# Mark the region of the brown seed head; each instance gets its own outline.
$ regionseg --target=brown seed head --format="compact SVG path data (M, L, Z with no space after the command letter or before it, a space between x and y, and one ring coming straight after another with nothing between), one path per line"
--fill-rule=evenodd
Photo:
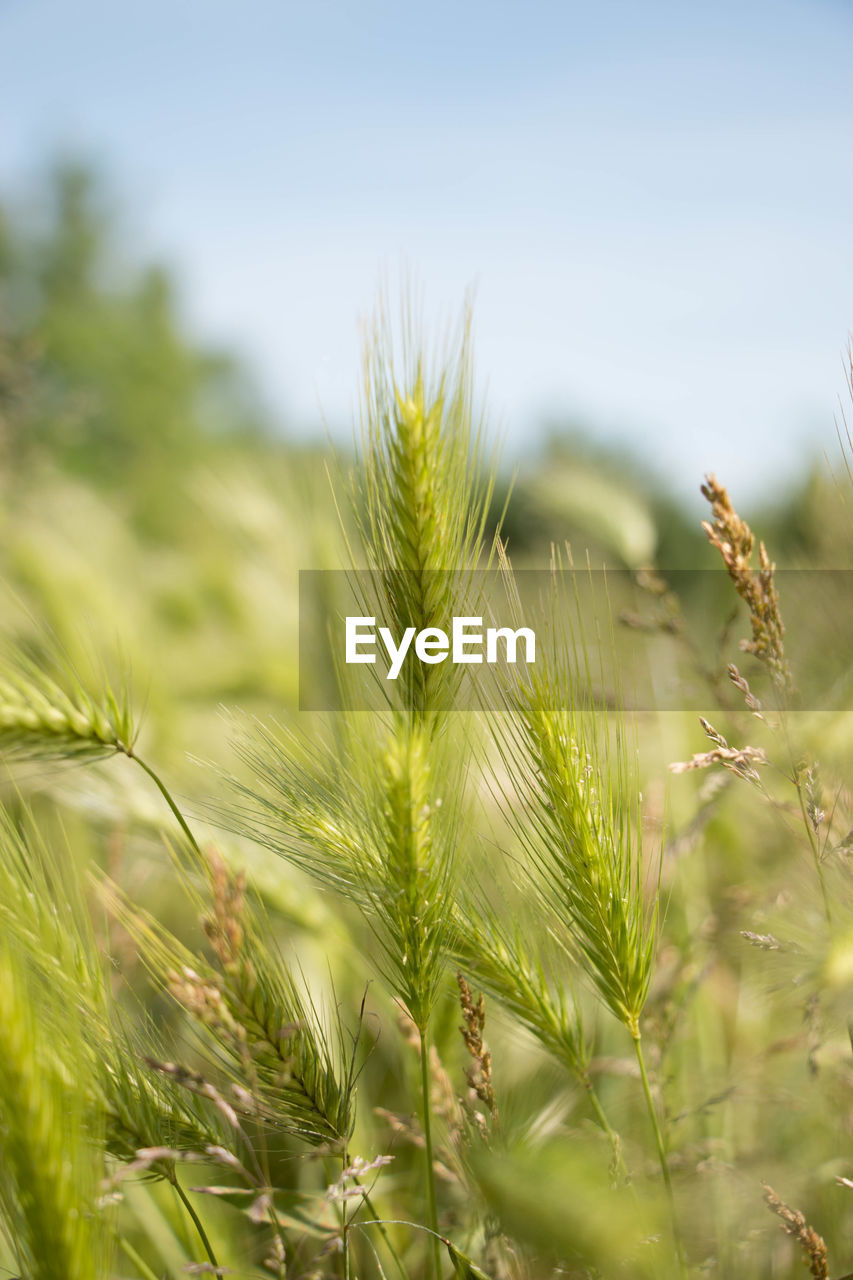
M460 971L456 976L460 994L460 1004L463 1016L463 1024L460 1028L464 1041L473 1061L466 1074L469 1086L477 1097L487 1106L493 1122L497 1122L497 1106L492 1080L492 1064L491 1055L482 1038L485 1022L485 1004L482 992L475 1003L469 985Z
M726 489L712 475L708 475L700 490L711 504L713 522L703 521L703 528L711 544L718 550L739 594L748 606L753 639L741 642L742 649L753 654L768 667L775 686L789 692L794 685L784 653L783 639L785 635L774 578L775 566L771 561L763 542L759 544L759 566L757 570L752 567L751 561L755 538L748 524L740 518L734 509Z
M802 1212L789 1208L767 1184L763 1184L764 1200L772 1212L779 1218L786 1233L798 1242L802 1249L811 1275L819 1280L829 1280L828 1259L826 1245L823 1239L807 1222Z

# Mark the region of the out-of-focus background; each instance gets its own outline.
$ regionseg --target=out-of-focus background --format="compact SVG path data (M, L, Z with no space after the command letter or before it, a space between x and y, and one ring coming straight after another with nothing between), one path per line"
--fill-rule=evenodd
M0 559L19 611L47 621L71 654L88 642L120 649L135 667L165 754L180 761L220 703L295 705L297 570L341 565L340 531L326 470L333 449L345 468L358 414L362 328L383 288L392 316L407 297L431 342L456 321L474 286L474 347L488 433L503 446L495 518L514 485L504 529L516 565L545 565L552 541L568 540L610 566L683 568L716 564L699 528L701 475L714 468L782 562L848 566L850 536L830 469L839 469L853 258L846 217L851 201L853 15L847 4L597 5L432 5L428 12L386 4L160 3L136 12L86 0L74 6L34 0L0 3L4 129L0 135L0 440L4 494Z
M577 431L655 468L669 492L698 506L697 479L712 467L752 499L773 483L795 486L812 459L833 445L833 417L843 382L840 356L850 324L853 247L850 242L853 10L840 0L749 1L705 6L653 3L437 3L424 8L380 1L295 3L156 0L136 11L94 0L3 0L0 171L5 212L42 231L49 212L40 175L52 156L83 158L101 177L93 251L99 281L121 291L134 267L163 262L184 334L241 356L271 430L299 439L348 436L358 381L359 319L370 311L379 283L421 282L428 322L452 314L468 287L476 288L477 360L496 428L505 434L507 462L529 464L551 436ZM174 428L152 404L139 429L162 436ZM108 253L106 224L121 211Z

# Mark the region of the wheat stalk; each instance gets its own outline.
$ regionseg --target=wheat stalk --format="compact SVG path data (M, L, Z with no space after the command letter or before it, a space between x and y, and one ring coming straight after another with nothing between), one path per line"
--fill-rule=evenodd
M625 726L618 714L609 725L592 704L593 676L585 631L589 623L580 612L577 579L554 557L551 623L554 642L523 680L508 681L505 693L507 713L491 718L498 756L508 783L496 776L496 789L504 798L507 823L531 861L527 890L537 896L546 919L555 920L554 937L632 1038L673 1224L673 1235L680 1272L686 1275L686 1263L677 1220L665 1140L651 1090L642 1047L641 1020L650 985L656 948L658 911L656 899L648 891L642 853L640 806L632 801ZM564 586L573 594L565 600Z

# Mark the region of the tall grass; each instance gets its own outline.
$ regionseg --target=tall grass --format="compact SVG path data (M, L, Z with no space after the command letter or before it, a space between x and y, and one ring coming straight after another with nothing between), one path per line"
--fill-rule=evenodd
M577 577L552 554L554 597L533 621L552 641L525 672L502 671L500 710L455 712L459 671L409 661L377 711L242 720L232 768L202 770L190 801L177 797L123 685L87 675L29 634L7 648L0 669L0 748L12 777L0 816L0 1214L7 1239L2 1262L28 1278L206 1274L477 1277L796 1276L803 1255L814 1276L849 1272L853 1171L841 1132L851 1129L849 1041L851 800L844 770L851 744L840 720L822 752L817 727L796 710L796 681L773 562L720 483L709 477L707 535L745 612L740 667L721 640L725 698L700 724L711 748L694 752L695 724L596 706L600 651L610 633L568 624ZM351 476L335 481L353 590L395 636L485 611L477 570L498 562L512 607L519 608L507 551L486 536L496 476L474 408L469 321L443 353L431 357L406 318L400 347L383 315L367 343L360 443ZM678 626L670 637L694 662L699 648ZM670 800L662 799L663 765L675 760Z

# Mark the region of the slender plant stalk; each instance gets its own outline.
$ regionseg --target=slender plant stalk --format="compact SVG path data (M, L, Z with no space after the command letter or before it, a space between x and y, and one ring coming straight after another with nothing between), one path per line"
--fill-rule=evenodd
M219 1270L219 1265L211 1244L204 1227L194 1207L181 1186L176 1174L173 1170L169 1180L190 1217L194 1225L209 1260L213 1267Z
M828 926L832 928L832 913L828 891L820 857L820 853L812 824L809 818L804 797L801 778L797 775L796 782L796 788L801 814L814 861L816 872L822 895L824 910Z
M121 1236L118 1239L118 1245L121 1250L133 1265L137 1268L144 1280L162 1280L149 1266L125 1237Z
M165 785L155 771L139 756L134 753L131 748L124 753L139 766L153 781L162 795L184 834L194 850L200 853L199 845L178 806Z
M587 1092L589 1100L599 1124L610 1141L615 1153L618 1148L617 1136L610 1125L596 1091L589 1077L585 1076L582 1081Z
M341 1229L343 1262L344 1280L351 1280L351 1263L348 1234L347 1205L346 1199L341 1199ZM343 1146L341 1157L342 1163L342 1174L346 1171L349 1164L347 1146L346 1141Z
M639 1029L632 1029L632 1035L646 1102L654 1133L657 1151L667 1196L670 1211L674 1244L680 1273L683 1278L687 1276L687 1263L678 1223L673 1190L664 1139L657 1111L652 1094L646 1068Z
M595 1116L600 1126L610 1143L613 1154L614 1166L633 1187L625 1161L619 1136L611 1126L597 1092L587 1071L581 1073L581 1081L586 1091Z
M420 1036L421 1081L423 1112L423 1124L425 1144L427 1203L430 1229L432 1234L434 1280L440 1280L441 1266L439 1245L438 1218L432 1137L428 1045L428 1034L426 1030L421 1030Z
M380 1233L403 1280L408 1280L408 1273L388 1233L384 1222L380 1218L369 1194L366 1190L362 1202L380 1229ZM363 1186L357 1177L353 1179L355 1186Z

